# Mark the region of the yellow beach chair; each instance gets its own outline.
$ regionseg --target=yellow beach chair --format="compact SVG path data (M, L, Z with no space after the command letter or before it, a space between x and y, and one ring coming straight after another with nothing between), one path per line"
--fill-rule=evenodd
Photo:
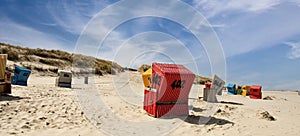
M250 86L244 85L243 87L242 85L243 94L241 95L245 96L250 95ZM244 93L245 91L245 95Z
M143 82L145 87L150 88L151 86L152 71L152 68L149 68L147 71L142 74L142 76Z

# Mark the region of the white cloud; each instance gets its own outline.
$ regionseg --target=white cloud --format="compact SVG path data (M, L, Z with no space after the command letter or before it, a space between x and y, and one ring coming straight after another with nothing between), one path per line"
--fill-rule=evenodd
M300 0L290 0L290 2L295 3L300 7Z
M288 1L282 0L261 0L258 2L259 1L247 0L194 0L193 3L197 9L198 8L200 11L204 11L206 15L206 17L211 17L215 16L220 15L225 12L231 11L250 12L263 12L263 11L272 9L275 6L280 4L284 2L288 2ZM295 0L289 0L290 3L291 2L295 2L299 3L299 1Z
M0 21L0 26L2 26L0 30L0 39L2 42L6 42L12 44L29 47L36 48L56 49L65 50L71 52L73 51L68 48L68 45L65 45L66 42L51 36L43 32L41 32L33 28L29 27L13 22L8 19L2 18L1 23Z
M289 45L291 47L291 51L288 55L288 58L291 59L296 59L300 58L300 42L294 43L289 42L285 44Z
M79 35L85 26L95 13L99 12L103 8L107 5L108 1L102 1L92 0L94 1L89 1L89 3L78 1L70 3L63 1L59 2L51 1L39 4L35 3L31 6L35 7L29 12L35 12L42 13L37 16L24 16L19 13L19 18L24 18L24 22L17 22L15 21L18 17L12 17L8 15L6 16L1 16L0 28L0 40L7 43L36 48L57 49L73 52L74 48L74 40L73 36ZM48 33L48 29L61 29L62 34L58 34ZM37 28L40 24L45 28ZM26 23L31 23L31 25L26 25Z
M108 4L108 2L106 1L102 1L100 2L96 0L92 0L88 2L76 1L75 1L71 3L66 1L60 1L59 4L55 1L49 1L46 6L47 9L51 17L54 21L56 25L60 26L64 30L73 34L79 35L81 33L85 26L92 17ZM55 24L50 24L50 25L54 25Z
M239 55L251 52L251 54L255 54L258 50L271 48L273 46L277 46L287 41L296 40L294 38L300 34L300 27L298 22L300 22L300 16L297 14L300 13L300 0L262 0L258 1L242 0L194 0L194 6L213 24L224 24L225 27L215 29L222 43L224 50L229 61L233 58L238 58L233 60L239 63L244 63L242 59L257 58L258 56L244 56L241 59ZM271 72L260 74L260 69L252 69L247 73L243 73L244 70L239 65L235 66L231 65L227 68L237 70L231 71L229 69L229 81L234 81L238 83L241 81L245 84L262 84L267 89L294 89L298 87L299 81L295 82L291 80L280 79L273 80L269 82L268 77L273 77ZM291 48L291 52L286 56L290 59L300 59L300 44L298 40L298 43L287 43ZM286 69L279 72L269 68L269 71L276 72L285 75L284 72L288 71L288 69L283 66L279 69ZM268 67L261 64L263 69ZM279 62L277 61L271 60L271 62ZM242 77L239 75L247 75ZM293 79L297 77L289 77ZM296 65L292 67L298 67Z
M214 23L224 24L227 27L222 27L216 30L224 48L225 54L226 52L226 57L230 57L246 53L253 51L278 45L282 43L299 34L300 30L298 23L300 21L300 17L296 13L300 12L300 8L291 1L286 3L290 4L284 4L285 1L279 0L269 0L257 2L258 1L237 1L225 3L222 1L211 1L193 1L198 3L198 9L204 8L207 4L212 6L204 10L204 14L208 14L212 13L209 20ZM229 16L223 17L223 14L229 14Z
M159 32L150 31L148 32L140 33L134 36L127 40L125 39L122 41L118 41L119 45L113 45L115 50L112 49L105 52L100 56L115 56L113 60L124 66L138 67L142 64L150 64L155 61L173 63L171 62L175 62L185 64L193 63L194 60L200 58L193 58L188 50L185 45L171 36L167 34Z
M185 4L178 1L174 1L170 0L162 2L158 0L154 1L143 0L138 2L136 1L122 1L116 5L110 6L114 8L107 8L102 10L93 20L86 28L82 38L81 37L78 41L79 48L85 49L82 45L86 45L99 46L104 39L115 27L119 25L124 21L138 17L162 17L176 22L184 26L192 32L198 39L204 47L210 60L212 66L214 66L211 71L220 75L224 75L225 69L225 60L219 41L216 37L215 33L212 31L211 27L208 27L205 19L200 15L192 8ZM100 55L110 57L115 46L120 46L124 41L118 39L118 35L117 38L112 40L111 44L108 45ZM129 55L136 53L134 50L138 50L143 51L141 46L144 46L140 44L138 45L134 45L134 47L138 47L138 49L131 47L129 49L130 44L126 49L127 51L126 54ZM181 60L184 55L178 53L180 49L171 51L178 56L173 56ZM89 53L98 52L93 49ZM85 54L82 50L78 49L79 52ZM165 43L160 41L160 45ZM134 27L131 29L140 29ZM129 33L132 31L128 29ZM124 56L122 59L126 60ZM193 53L197 53L195 50ZM191 47L192 49L196 47Z

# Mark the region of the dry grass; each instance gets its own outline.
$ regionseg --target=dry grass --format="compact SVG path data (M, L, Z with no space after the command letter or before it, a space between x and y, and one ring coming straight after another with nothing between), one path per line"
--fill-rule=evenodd
M38 66L23 66L39 72L57 72L58 68L62 69L67 68L74 67L82 69L93 69L90 71L84 71L82 72L94 73L98 75L109 74L115 74L118 72L123 71L123 68L119 65L111 61L103 60L92 57L76 54L70 54L70 53L58 50L48 50L37 48L38 49L22 48L24 47L9 45L11 44L0 43L0 48L1 53L8 54L8 60L22 62L34 62L49 66L56 67L57 68L47 69L43 69L42 67Z
M143 65L139 67L137 71L141 73L147 71L150 67L151 69L151 66L147 64L143 64Z
M53 66L58 66L56 67L62 66L65 64L56 60L48 59L40 59L39 62L45 64Z
M8 55L8 59L12 61L25 62L34 62L53 67L51 68L44 68L40 66L30 65L22 65L25 67L32 70L39 72L44 72L57 73L58 69L63 69L69 67L75 67L81 69L78 73L93 73L101 76L105 74L116 74L125 70L121 66L114 62L95 58L93 57L76 54L70 54L70 53L58 50L33 49L20 47L21 46L15 46L3 43L0 43L0 52ZM212 79L200 76L196 76L194 83L203 84L208 81ZM151 66L144 63L138 70L139 72L143 72L149 69ZM128 70L137 71L134 69L130 69L126 69ZM87 70L81 70L85 68Z
M1 51L0 49L2 55L3 54L8 54L8 58L6 59L13 61L18 61L19 60L19 56L18 53L12 50L12 47L1 47Z
M194 83L198 84L202 84L203 85L207 82L212 82L212 79L210 78L205 77L201 76L196 75L198 76L195 77Z

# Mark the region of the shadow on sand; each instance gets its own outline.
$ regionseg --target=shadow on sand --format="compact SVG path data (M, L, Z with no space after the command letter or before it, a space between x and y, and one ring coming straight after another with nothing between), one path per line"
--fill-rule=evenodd
M223 119L221 119L213 117L209 117L199 116L189 115L184 121L191 124L197 124L214 125L212 124L221 125L230 124L234 125L234 123L230 121Z
M26 99L30 99L26 97L24 97L14 96L6 94L1 94L0 97L0 101L10 101L17 100Z
M206 110L207 109L198 108L194 107L191 109L195 112L202 112Z
M188 115L187 117L185 116L181 116L165 117L160 117L160 119L171 119L178 118L184 121L185 122L192 124L201 125L220 125L231 124L232 126L236 123L227 120L213 117L198 116L192 115Z
M221 101L220 103L222 104L226 104L239 105L243 105L245 104L234 102Z

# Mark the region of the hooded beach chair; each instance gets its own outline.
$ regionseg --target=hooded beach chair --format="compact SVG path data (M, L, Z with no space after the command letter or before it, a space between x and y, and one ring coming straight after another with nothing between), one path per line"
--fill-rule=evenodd
M255 99L261 99L262 97L262 91L261 93L262 86L252 85L250 89L250 98Z
M250 95L250 86L245 85L243 86L242 87L242 92L243 90L242 95L245 96Z
M17 66L15 66L14 72L14 76L12 76L11 81L12 79L12 84L17 85L27 86L27 81L31 73L31 71L30 70L23 67Z
M180 116L189 114L188 103L188 99L189 93L195 78L195 75L189 70L181 64L174 64L152 63L152 78L151 89L148 88L144 90L144 108L148 114L155 117L170 116Z
M10 78L11 73L7 71L5 71L6 67L7 58L7 54L0 54L0 93L3 94L10 94L11 92L11 76Z
M242 95L242 87L238 85L236 85L237 96L238 95Z
M151 82L152 72L152 68L149 68L147 71L142 74L142 77L144 85L146 88L150 88L151 86Z
M227 86L228 94L235 95L237 94L236 85L234 84L228 84Z
M72 78L72 72L70 71L62 70L58 70L58 76L56 80L56 86L60 87L64 87L71 88Z
M5 73L7 58L7 54L0 54L1 55L0 58L0 81L3 82L4 82L5 78Z

